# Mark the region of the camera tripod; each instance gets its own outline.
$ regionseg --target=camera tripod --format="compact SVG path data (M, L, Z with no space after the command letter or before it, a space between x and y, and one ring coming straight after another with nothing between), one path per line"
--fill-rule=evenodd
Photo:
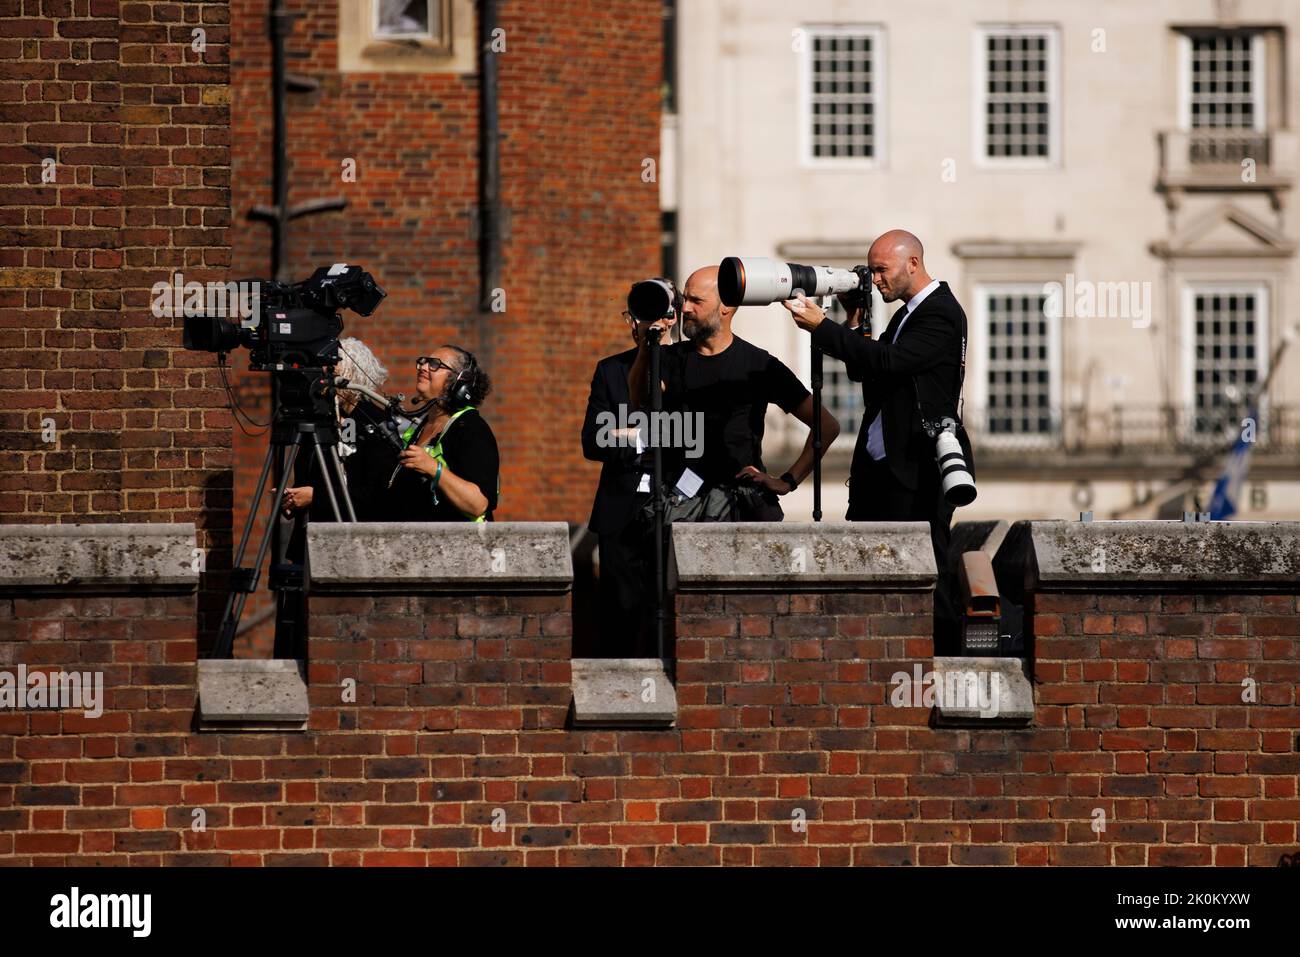
M344 521L339 506L340 499L345 507L348 522L356 522L356 517L347 487L346 476L338 450L338 428L331 412L328 417L318 416L313 420L291 419L275 423L251 508L243 529L231 572L231 586L213 654L214 658L229 658L248 595L256 591L262 567L274 536L277 562L271 569L270 586L274 592L301 594L306 586L305 563L286 563L280 541L280 513L288 475L298 477L295 468L304 461L298 457L304 447L310 447L317 473L313 485L323 485L335 521ZM286 602L278 593L276 657L293 657L284 646L299 643L297 632L305 623L300 615L286 614ZM268 476L273 474L275 482L267 524L261 535L254 561L250 567L243 564L249 540L265 492Z

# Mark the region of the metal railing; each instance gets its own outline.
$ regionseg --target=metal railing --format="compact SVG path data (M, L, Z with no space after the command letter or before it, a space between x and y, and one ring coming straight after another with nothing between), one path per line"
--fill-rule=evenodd
M1243 159L1253 159L1260 168L1270 167L1271 141L1270 133L1247 130L1192 130L1188 135L1188 163L1193 166L1231 166L1238 169Z
M973 440L981 450L1054 450L1066 452L1088 452L1176 454L1199 453L1218 448L1228 449L1244 432L1246 413L1227 407L1216 410L1198 410L1187 407L1122 405L1109 407L1072 406L1051 409L1043 417L1049 426L1041 431L1008 431L1006 411L966 408L964 419ZM1300 452L1300 406L1271 406L1262 412L1252 428L1256 449L1267 454Z

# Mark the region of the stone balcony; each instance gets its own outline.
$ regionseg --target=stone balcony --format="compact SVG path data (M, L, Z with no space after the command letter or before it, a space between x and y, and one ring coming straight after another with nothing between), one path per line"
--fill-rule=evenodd
M1178 206L1182 194L1189 192L1254 192L1267 194L1274 208L1281 209L1283 194L1291 188L1300 160L1297 138L1293 132L1282 130L1257 131L1246 129L1200 129L1188 131L1161 131L1157 133L1159 152L1159 168L1156 189L1165 195L1167 204L1172 210ZM1253 167L1242 165L1246 160L1254 160Z

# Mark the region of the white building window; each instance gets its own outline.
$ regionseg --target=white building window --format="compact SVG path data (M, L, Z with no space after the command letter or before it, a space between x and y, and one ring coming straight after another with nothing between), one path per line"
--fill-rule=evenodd
M878 28L859 26L812 26L804 28L802 53L801 128L801 162L821 166L847 165L872 167L879 164L884 154L883 78L884 74L883 34Z
M1192 417L1190 431L1197 436L1216 437L1236 429L1238 416L1245 414L1246 406L1266 374L1267 289L1259 285L1189 285L1185 301L1187 354L1186 359Z
M1058 33L1054 27L990 26L976 29L976 72L976 158L981 166L1055 166L1059 161L1060 112L1058 74Z
M978 401L983 410L982 433L989 439L1031 439L1036 444L1051 444L1059 435L1060 359L1058 321L1045 312L1046 296L1042 284L1018 284L980 287L977 296L978 319L983 340Z
M1188 58L1187 121L1192 129L1262 129L1263 105L1262 37L1239 33L1223 33L1187 37L1184 55Z

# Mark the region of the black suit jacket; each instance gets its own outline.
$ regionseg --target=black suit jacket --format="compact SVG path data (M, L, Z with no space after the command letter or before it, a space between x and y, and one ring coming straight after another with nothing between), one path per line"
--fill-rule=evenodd
M898 326L897 312L883 335L873 340L832 321L823 321L812 334L813 342L827 354L844 361L850 377L863 383L864 413L856 444L852 470L855 476L865 475L869 424L881 412L886 461L899 482L909 489L917 489L921 468L938 469L934 459L934 441L923 431L917 407L918 399L927 419L957 418L963 344L967 329L966 316L946 283L942 282L905 321L896 341L891 341ZM973 476L974 464L969 441L963 427L958 434Z
M588 527L597 534L618 533L632 519L637 488L642 470L634 447L619 447L599 442L603 422L606 433L617 426L620 404L626 409L625 416L631 412L627 380L638 351L634 348L625 352L604 358L597 364L593 377L582 430L582 445L585 458L603 463Z

